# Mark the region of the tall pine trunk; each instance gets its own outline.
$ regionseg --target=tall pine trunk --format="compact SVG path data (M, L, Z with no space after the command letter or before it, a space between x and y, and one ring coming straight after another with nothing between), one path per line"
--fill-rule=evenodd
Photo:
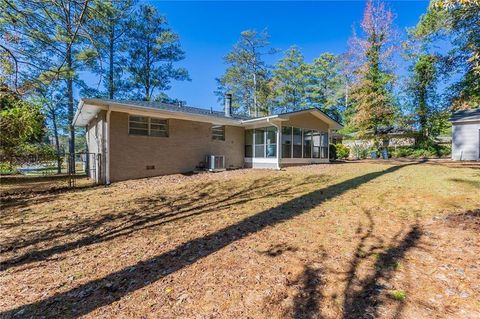
M114 28L113 21L110 21L109 43L109 70L108 89L109 98L114 100L114 90L115 92L114 83L114 36L115 36L114 32Z
M75 143L75 130L73 125L74 111L73 85L73 72L72 49L73 43L67 42L66 59L67 69L69 73L67 79L67 90L68 110L69 132L69 151L72 162L74 163ZM66 30L69 37L73 42L74 40L72 36L71 16L70 5L68 5L66 20ZM70 169L70 173L75 173L75 165L71 165L72 163L69 163Z

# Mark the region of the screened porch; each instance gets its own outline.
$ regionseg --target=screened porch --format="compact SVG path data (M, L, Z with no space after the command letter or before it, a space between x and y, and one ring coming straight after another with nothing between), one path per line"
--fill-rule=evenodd
M296 164L319 163L328 161L329 157L328 144L328 132L291 126L283 126L279 125L247 129L245 131L245 162L249 167L268 168L280 168L281 164Z

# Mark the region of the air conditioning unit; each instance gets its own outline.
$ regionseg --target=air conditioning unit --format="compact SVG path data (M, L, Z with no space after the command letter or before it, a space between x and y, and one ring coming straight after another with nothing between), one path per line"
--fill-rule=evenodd
M207 170L212 171L220 171L225 170L225 156L221 155L207 155L206 158L206 166Z

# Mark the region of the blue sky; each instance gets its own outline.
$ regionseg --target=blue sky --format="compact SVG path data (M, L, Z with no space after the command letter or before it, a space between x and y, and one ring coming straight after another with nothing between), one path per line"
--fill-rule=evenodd
M248 29L267 30L273 47L284 50L295 44L301 48L307 62L310 62L324 52L341 53L345 51L348 39L351 35L353 26L358 25L362 17L365 1L337 1L283 2L266 1L262 2L250 1L235 2L231 1L216 2L212 1L205 2L201 1L188 2L184 1L140 1L155 5L161 13L166 16L172 29L180 35L181 43L187 58L178 64L189 69L191 82L174 82L168 95L186 101L188 105L218 109L222 108L213 92L216 88L215 78L220 76L226 68L222 58L231 50L233 44L238 40L240 32ZM388 5L396 14L395 24L399 31L404 33L405 28L416 24L420 15L426 11L429 1L389 1ZM283 55L279 53L271 58L270 63L274 63Z

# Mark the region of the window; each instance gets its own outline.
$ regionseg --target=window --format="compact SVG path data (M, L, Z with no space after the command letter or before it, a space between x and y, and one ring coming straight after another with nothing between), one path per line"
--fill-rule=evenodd
M321 135L320 132L316 131L313 131L312 142L312 157L315 158L320 158Z
M163 137L168 137L168 120L162 119L145 117L141 116L129 116L129 134L134 135L152 136Z
M150 136L164 137L168 137L168 121L163 119L152 118L148 118L150 119Z
M253 157L253 130L251 129L245 131L245 157Z
M219 125L213 125L212 128L212 140L218 140L225 141L225 126Z
M303 130L303 157L306 158L311 158L312 156L312 131L310 130Z
M292 156L292 127L282 127L282 158L291 158Z
M296 158L302 158L302 130L299 128L293 128L293 157Z
M274 127L269 127L265 129L266 135L266 157L276 157L276 147L277 143L276 128Z
M255 147L254 148L254 157L257 158L261 158L265 157L265 129L261 128L263 129L255 129L254 132Z
M321 158L328 158L328 134L323 132L321 134Z
M148 117L134 116L130 116L129 119L129 134L136 135L143 135L147 136L149 135L148 130Z

